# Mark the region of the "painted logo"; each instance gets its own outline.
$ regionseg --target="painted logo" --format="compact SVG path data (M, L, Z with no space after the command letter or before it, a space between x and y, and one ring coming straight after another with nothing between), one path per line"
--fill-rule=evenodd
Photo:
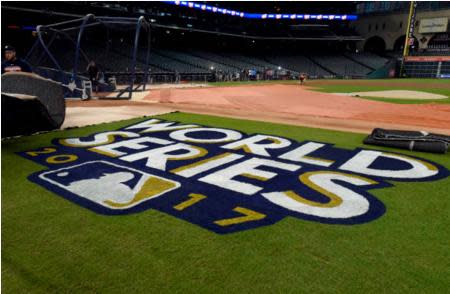
M150 209L158 210L221 234L250 229L275 223L288 216L306 220L332 224L358 224L371 221L383 215L386 209L382 202L372 195L371 190L392 187L394 181L432 181L448 177L449 171L438 164L414 157L381 151L361 149L349 150L335 147L331 144L310 141L298 142L277 136L261 134L244 134L235 130L209 127L150 119L118 130L99 133L81 138L69 138L55 139L52 146L19 153L23 156L49 168L31 175L30 180L67 199L97 213L111 215L135 213Z
M53 190L59 190L70 195L80 203L89 203L92 209L99 212L107 212L110 210L117 210L126 211L144 202L163 195L179 187L179 183L174 181L146 173L126 167L103 161L93 161L67 167L42 173L38 176L40 180Z

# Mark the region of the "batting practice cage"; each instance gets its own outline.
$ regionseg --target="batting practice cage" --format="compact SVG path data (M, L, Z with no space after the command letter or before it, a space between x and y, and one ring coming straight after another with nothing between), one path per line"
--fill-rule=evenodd
M99 17L89 14L81 18L47 25L41 25L37 27L36 32L37 39L25 58L33 67L33 71L42 76L61 83L65 89L65 98L76 97L84 99L91 97L95 91L100 98L131 99L133 91L144 90L149 76L149 60L151 36L150 24L142 17L138 18L118 17ZM91 69L95 68L94 74L89 75L88 65Z

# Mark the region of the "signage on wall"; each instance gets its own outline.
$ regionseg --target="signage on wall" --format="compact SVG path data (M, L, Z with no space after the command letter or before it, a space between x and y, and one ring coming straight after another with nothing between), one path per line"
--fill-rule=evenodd
M436 33L447 32L448 24L449 20L448 17L444 17L440 18L435 18L421 19L419 27L419 33L425 34L426 33Z

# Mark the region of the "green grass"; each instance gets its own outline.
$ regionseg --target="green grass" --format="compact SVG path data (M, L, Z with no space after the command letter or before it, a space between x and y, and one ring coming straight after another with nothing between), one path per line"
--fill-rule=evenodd
M360 98L391 103L406 104L422 104L427 103L450 104L450 81L443 79L390 79L356 80L322 79L324 80L309 80L304 84L315 91L327 93L342 93L361 92L376 91L399 90L406 90L427 92L447 96L447 99L429 99L425 100L419 99L401 99L361 96ZM214 86L227 87L249 85L285 84L298 84L299 82L294 80L278 81L249 81L227 82L221 82L209 83L209 85Z
M393 85L398 84L410 83L417 84L417 83L424 84L449 84L449 80L447 79L422 78L389 78L385 79L366 79L362 80L354 79L321 79L316 81L336 81L340 83L355 84L355 82L362 81L375 84L381 82L387 82L393 84Z
M404 99L388 98L378 97L362 96L357 97L369 100L378 101L389 103L402 104L427 104L431 103L438 104L449 104L450 102L450 98L442 99Z
M385 98L365 96L361 96L361 98L386 102L404 104L442 103L446 104L450 103L450 81L446 80L432 79L386 79L382 80L323 80L311 81L307 84L317 91L329 93L341 93L362 92L377 91L400 90L420 91L447 96L446 99L425 100L415 99L401 99Z
M47 146L53 137L81 136L100 131L117 129L142 119L133 120L31 136L2 142L2 290L6 293L260 293L446 293L450 286L450 197L450 182L448 178L439 181L422 183L395 183L395 187L371 192L387 206L387 213L375 221L363 225L349 226L320 224L289 217L274 225L227 235L218 235L179 219L154 210L131 215L111 217L99 215L59 197L26 179L27 175L45 168L13 153ZM164 119L236 129L246 132L275 134L298 140L313 140L334 143L343 148L359 147L365 135L181 113L158 116ZM434 161L450 169L450 156L400 151L405 154L414 155Z

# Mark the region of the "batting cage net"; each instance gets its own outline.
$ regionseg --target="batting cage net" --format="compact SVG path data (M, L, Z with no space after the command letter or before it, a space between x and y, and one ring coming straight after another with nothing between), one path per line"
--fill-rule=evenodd
M150 32L150 26L143 17L137 18L111 17L99 17L89 14L82 18L36 27L37 40L27 55L26 59L33 67L34 72L61 83L65 88L65 96L87 98L94 94L103 97L130 99L133 91L144 90L148 79L148 75L151 69L149 65L150 43L151 39Z

